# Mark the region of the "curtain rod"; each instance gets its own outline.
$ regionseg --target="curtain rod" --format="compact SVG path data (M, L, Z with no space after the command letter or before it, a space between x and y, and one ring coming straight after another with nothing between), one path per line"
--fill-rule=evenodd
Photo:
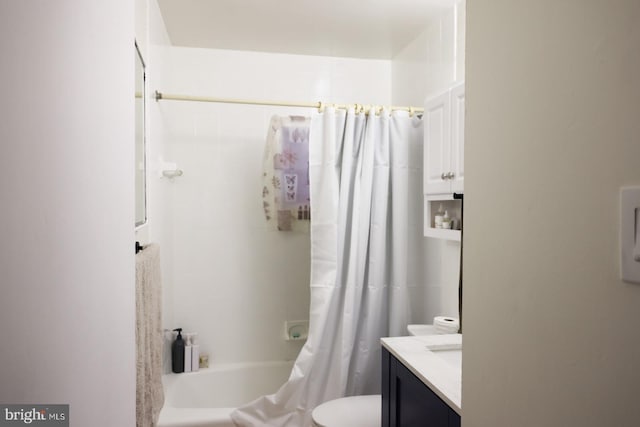
M326 107L332 107L338 109L346 109L353 107L358 112L363 112L368 114L373 108L378 115L385 106L373 105L353 104L337 104L318 102L309 103L276 101L251 100L228 98L200 97L185 95L167 94L155 90L155 101L166 100L205 102L254 105L273 106L295 107L310 108L316 108L319 112L323 112ZM385 107L392 111L408 111L411 116L415 113L421 113L425 111L422 107L391 106Z

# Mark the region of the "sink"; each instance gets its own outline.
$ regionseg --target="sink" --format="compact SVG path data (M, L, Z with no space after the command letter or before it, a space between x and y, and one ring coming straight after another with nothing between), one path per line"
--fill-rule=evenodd
M457 343L437 344L429 344L425 347L437 357L446 363L450 366L457 369L461 369L462 361L462 342L455 342Z
M457 369L461 369L462 361L462 353L461 349L457 350L436 350L431 352L438 357L446 363L452 367Z

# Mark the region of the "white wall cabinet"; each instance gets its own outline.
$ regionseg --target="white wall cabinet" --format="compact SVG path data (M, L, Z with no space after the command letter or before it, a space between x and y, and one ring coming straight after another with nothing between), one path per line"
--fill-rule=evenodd
M464 123L465 101L465 85L461 83L441 94L430 99L425 102L424 122L424 194L429 195L463 193L464 169Z
M425 209L424 230L424 236L433 237L460 241L461 235L460 229L439 229L435 227L434 217L441 204L451 217L457 219L456 224L462 225L462 217L461 200L453 196L464 192L464 126L465 104L465 87L463 82L425 102L424 123L424 178L423 185Z

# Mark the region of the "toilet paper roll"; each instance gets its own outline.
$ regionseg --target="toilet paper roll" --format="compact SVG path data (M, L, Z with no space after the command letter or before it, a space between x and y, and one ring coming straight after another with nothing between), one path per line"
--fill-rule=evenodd
M435 316L433 323L438 334L453 334L458 332L459 328L459 320L456 318L444 316Z

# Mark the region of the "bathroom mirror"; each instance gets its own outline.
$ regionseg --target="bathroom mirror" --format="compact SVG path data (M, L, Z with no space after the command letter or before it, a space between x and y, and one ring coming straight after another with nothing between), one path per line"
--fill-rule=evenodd
M137 44L135 42L135 227L143 226L147 222L146 203L146 163L145 146L146 142L145 131L145 64Z

